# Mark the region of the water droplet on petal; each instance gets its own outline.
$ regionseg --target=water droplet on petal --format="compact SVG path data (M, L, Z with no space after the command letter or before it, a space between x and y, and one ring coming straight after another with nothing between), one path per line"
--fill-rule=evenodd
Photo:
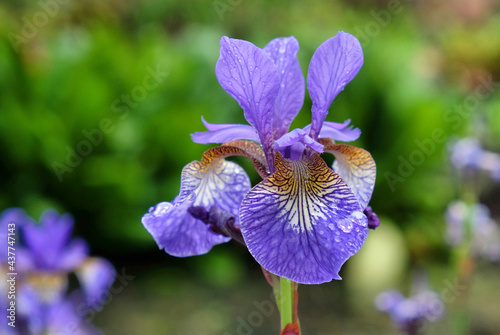
M349 217L347 218L341 219L337 224L338 228L342 230L345 233L350 233L353 227L353 223L351 217Z
M159 216L168 212L172 209L173 205L171 203L167 202L161 202L154 206L149 208L149 212L156 216Z
M366 215L359 211L354 211L351 215L351 219L358 225L363 227L367 227L368 221Z

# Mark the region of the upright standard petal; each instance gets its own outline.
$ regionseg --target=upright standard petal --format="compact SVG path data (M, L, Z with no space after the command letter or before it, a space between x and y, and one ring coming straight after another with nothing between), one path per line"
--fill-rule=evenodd
M320 139L319 142L325 145L323 150L336 156L333 165L333 170L338 173L351 189L356 196L362 208L366 208L371 198L374 189L376 176L376 165L374 160L369 152L363 149L344 144L335 144L329 139Z
M367 219L357 199L339 175L327 167L325 163L317 153L305 160L294 161L282 158L278 152L275 161L276 172L253 188L244 198L240 211L240 223L243 236L250 252L265 269L274 274L303 284L317 284L340 278L338 273L343 263L360 249L367 236Z
M216 75L221 85L240 105L243 109L246 120L257 130L261 143L268 158L268 162L271 167L273 154L272 147L272 123L276 99L279 92L280 81L279 76L273 61L266 52L247 41L232 39L224 36L221 40L220 57L216 65Z
M303 74L297 57L297 53L299 49L298 41L293 36L282 38L277 38L268 43L263 49L273 60L280 78L280 86L278 95L276 99L275 109L273 123L273 130L275 139L280 137L288 131L293 120L300 110L303 104L305 92L305 83Z
M25 246L25 250L20 250L20 256L24 259L23 263L34 267L30 270L61 271L71 271L83 262L88 255L88 247L85 241L81 239L71 239L71 235L74 223L71 215L67 214L59 215L55 210L47 210L42 215L39 225L34 224L25 225L22 230Z
M252 142L244 141L236 141L226 145L210 149L204 153L200 162L194 161L185 166L182 172L180 193L171 203L167 202L159 203L143 216L142 221L145 227L151 234L161 249L174 256L183 257L203 254L209 251L214 245L229 241L229 238L215 233L201 220L194 217L189 213L189 209L200 205L207 211L214 206L228 213L232 213L238 221L239 207L244 196L250 188L250 182L246 173L238 164L224 160L225 157L238 155L248 157L256 161L262 158L255 152L260 149L258 145Z
M347 33L340 31L337 35L327 40L318 47L311 60L308 72L307 83L310 96L313 103L312 110L312 124L310 136L315 139L317 139L329 108L335 98L356 75L359 71L363 63L363 55L360 43L355 37Z

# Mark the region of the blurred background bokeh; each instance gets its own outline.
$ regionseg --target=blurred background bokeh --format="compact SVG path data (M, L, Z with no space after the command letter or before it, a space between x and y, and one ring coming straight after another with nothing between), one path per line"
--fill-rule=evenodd
M93 255L109 258L120 274L135 277L121 281L124 289L112 296L92 321L106 334L277 334L279 317L276 310L250 331L240 328L262 301L270 300L271 291L257 264L243 247L233 242L215 247L208 255L184 259L170 257L158 248L141 223L141 216L155 203L171 200L178 194L181 168L190 161L199 159L208 146L192 143L189 134L203 129L200 116L213 123L246 123L239 105L219 86L214 71L221 35L245 39L263 48L274 37L294 35L300 42L299 58L305 75L313 51L325 40L342 30L356 35L362 44L366 62L358 75L336 99L326 120L340 122L348 118L363 134L354 144L369 150L377 162L377 181L371 205L381 219L381 226L370 233L363 249L346 263L341 272L343 280L316 286L300 286L300 312L303 334L398 334L387 316L377 311L372 300L381 291L394 287L409 295L415 278L426 278L427 285L441 295L457 279L450 267L453 256L446 242L445 210L450 202L462 198L461 180L449 160L448 141L474 135L488 151L500 153L500 4L497 0L349 1L262 1L230 0L190 1L170 0L90 1L54 0L28 1L1 1L0 7L0 208L21 207L37 220L47 207L70 213L75 217L75 234L88 240ZM471 334L500 335L500 264L479 259L467 294L466 307L471 319ZM493 218L500 222L500 184L481 175L474 183L478 200L489 208ZM447 311L441 320L426 326L426 334L451 334ZM309 96L292 129L311 123ZM250 175L254 184L259 180L256 174Z

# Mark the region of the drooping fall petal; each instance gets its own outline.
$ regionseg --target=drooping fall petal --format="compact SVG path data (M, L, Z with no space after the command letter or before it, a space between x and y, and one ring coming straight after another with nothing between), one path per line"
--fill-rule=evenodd
M242 233L250 252L265 269L277 275L300 283L317 284L341 278L338 273L343 263L360 249L367 235L367 219L356 197L339 175L327 167L325 162L316 154L305 160L290 160L283 158L277 152L275 164L276 170L271 176L254 187L244 198L240 212L240 224Z
M151 234L161 249L174 256L182 257L203 254L209 251L214 245L226 242L230 239L214 232L201 220L192 216L189 212L189 208L201 206L207 211L214 206L233 215L238 221L239 208L241 201L250 188L250 182L246 173L238 164L224 160L225 157L238 155L251 158L254 164L260 165L261 169L266 169L262 151L257 144L247 141L234 141L221 146L210 149L203 154L201 161L194 161L185 166L182 172L180 194L171 202L162 202L151 208L149 212L143 216L142 221L145 227Z

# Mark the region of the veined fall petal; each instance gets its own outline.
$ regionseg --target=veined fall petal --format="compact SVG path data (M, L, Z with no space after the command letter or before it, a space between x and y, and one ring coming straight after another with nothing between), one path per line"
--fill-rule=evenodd
M179 195L171 202L162 202L151 208L149 212L143 216L142 221L145 227L151 234L161 249L174 256L183 257L203 254L207 252L215 245L229 241L228 237L214 233L206 223L190 214L189 209L195 207L203 207L207 212L214 206L238 218L240 204L244 196L250 189L250 181L245 171L237 164L224 159L225 157L238 155L248 157L263 169L266 169L265 161L262 163L263 153L259 146L255 143L247 141L233 141L222 146L209 149L203 155L201 161L193 161L184 167L181 176L181 186Z
M316 154L304 160L295 161L283 158L277 152L275 166L277 171L257 185L245 196L240 210L241 230L249 251L264 268L274 274L298 282L308 284L317 284L341 278L338 273L343 263L360 249L368 233L367 220L362 208L351 190L338 174L331 170L321 158Z

